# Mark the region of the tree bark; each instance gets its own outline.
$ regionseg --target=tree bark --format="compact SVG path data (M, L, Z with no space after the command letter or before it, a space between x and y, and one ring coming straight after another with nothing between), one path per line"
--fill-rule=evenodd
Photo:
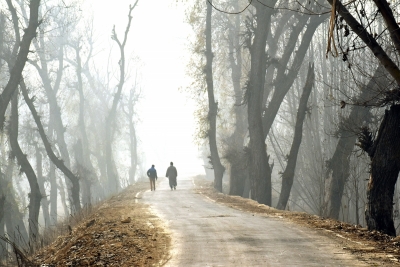
M367 192L367 198L368 200L365 213L366 220L369 230L377 230L392 236L396 236L396 232L393 220L393 198L395 186L400 169L400 138L398 129L400 128L400 105L393 105L390 109L385 111L385 115L381 125L376 139L371 150L367 151L371 159L371 172Z
M282 185L279 200L277 205L277 209L285 210L289 198L294 179L294 175L296 167L298 153L302 139L303 124L307 109L307 104L314 82L315 75L314 70L314 65L309 63L308 73L305 85L300 100L297 114L293 141L291 149L289 154L288 161L286 168L282 175Z

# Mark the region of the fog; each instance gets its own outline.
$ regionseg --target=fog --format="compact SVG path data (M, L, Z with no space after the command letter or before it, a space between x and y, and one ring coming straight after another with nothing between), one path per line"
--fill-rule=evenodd
M200 154L197 146L193 143L195 124L193 117L194 109L194 103L186 96L184 91L190 84L190 79L187 75L186 66L190 57L189 41L193 38L193 33L189 25L185 23L186 19L185 10L188 4L171 1L144 1L138 3L138 7L133 14L131 36L128 42L127 54L138 58L139 63L131 63L132 75L130 83L135 75L136 64L140 66L138 73L143 96L140 102L140 122L138 126L138 132L144 157L143 165L149 167L154 163L163 176L171 160L179 169L180 175L192 175L204 173L203 163L199 160ZM112 45L108 34L103 34L110 32L113 25L118 25L120 35L124 32L127 19L127 8L133 1L119 1L111 9L106 5L98 4L98 1L85 1L85 5L93 7L94 22L97 33L105 50L102 54L105 61L108 54L106 47Z
M283 210L300 211L367 227L394 236L399 227L400 193L396 182L399 172L397 135L400 74L399 49L398 25L387 25L388 21L395 21L393 14L376 14L374 4L363 9L360 18L356 6L332 10L330 0L302 1L192 0L118 1L72 0L24 1L8 0L0 4L0 92L0 236L15 237L11 241L32 251L42 246L37 238L53 227L65 223L105 200L140 182L148 182L147 171L153 164L162 178L171 161L177 167L179 177L205 177L218 192L254 200L258 203ZM9 254L10 248L0 241L0 258Z

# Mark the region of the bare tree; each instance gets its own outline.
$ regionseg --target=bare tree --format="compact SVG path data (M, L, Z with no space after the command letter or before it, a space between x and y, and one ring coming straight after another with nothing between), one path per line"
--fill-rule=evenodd
M117 170L114 159L112 146L113 142L113 137L116 127L115 121L117 114L117 107L120 100L122 91L125 81L125 47L127 40L128 34L130 29L132 17L131 14L133 10L136 6L138 2L138 0L134 4L129 6L128 22L122 42L119 39L117 35L115 30L115 26L113 27L112 34L111 38L118 44L120 54L120 58L119 63L120 73L119 82L117 87L117 91L114 95L112 105L107 115L105 129L106 133L105 148L106 163L108 183L108 188L113 192L117 192L120 188L120 183Z

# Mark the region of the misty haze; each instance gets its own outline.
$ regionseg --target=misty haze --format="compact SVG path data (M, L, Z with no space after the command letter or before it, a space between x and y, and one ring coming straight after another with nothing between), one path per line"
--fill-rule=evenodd
M308 1L248 0L120 0L111 2L95 0L2 0L0 7L0 266L325 266L400 266L400 188L397 184L400 168L400 25L399 2L382 0L365 1L317 0Z

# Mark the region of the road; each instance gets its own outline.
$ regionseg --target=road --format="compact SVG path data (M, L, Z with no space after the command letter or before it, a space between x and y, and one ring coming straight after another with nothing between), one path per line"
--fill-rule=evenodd
M178 177L178 186L176 191L171 191L168 185L168 179L161 181L155 191L146 191L140 200L149 205L153 213L162 219L168 232L171 234L172 240L171 258L165 266L291 266L369 266L357 260L337 243L327 237L319 235L316 231L286 221L282 218L272 218L267 216L254 214L233 209L219 204L194 191L194 184L190 178L183 179Z

